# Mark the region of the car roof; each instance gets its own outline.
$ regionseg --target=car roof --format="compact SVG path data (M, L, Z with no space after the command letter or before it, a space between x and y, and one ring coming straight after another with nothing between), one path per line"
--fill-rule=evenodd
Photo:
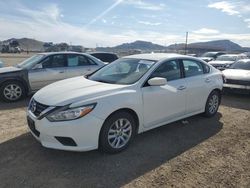
M86 54L84 53L77 52L67 51L62 51L60 52L49 52L37 53L39 54L46 55L50 55L63 54Z
M88 53L91 55L92 54L108 54L117 55L115 53L111 52L100 52L96 51L98 52L92 52Z
M231 57L238 56L244 56L246 55L238 54L223 54L225 55L221 55L221 57L228 56L233 56Z
M122 58L127 58L142 59L155 61L159 61L165 59L171 58L175 58L182 57L191 58L190 56L182 55L174 53L147 53L145 54L139 54L127 56L126 56Z

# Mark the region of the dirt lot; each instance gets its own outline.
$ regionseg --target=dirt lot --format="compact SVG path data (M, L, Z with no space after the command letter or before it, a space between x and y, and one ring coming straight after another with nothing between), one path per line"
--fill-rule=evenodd
M119 187L123 186L128 187L236 187L250 187L250 97L244 95L228 94L223 96L222 104L217 115L208 119L198 115L187 119L185 123L181 121L176 122L145 133L137 136L131 146L125 151L116 155L110 155L102 154L96 151L81 153L59 151L43 148L30 134L27 129L25 111L29 99L13 104L8 104L0 103L0 187Z

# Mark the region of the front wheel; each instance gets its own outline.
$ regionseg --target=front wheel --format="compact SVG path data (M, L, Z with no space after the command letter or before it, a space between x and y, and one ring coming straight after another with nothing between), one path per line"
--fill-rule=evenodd
M217 112L219 107L220 101L220 93L218 91L214 90L215 91L212 91L208 97L206 104L204 115L207 117L211 117L215 115Z
M129 144L133 138L135 134L135 121L133 117L130 113L124 112L117 112L109 117L105 122L103 126L100 134L99 145L99 150L100 148L103 152L110 153L115 153L120 152L128 147Z
M25 94L25 90L22 84L16 81L7 81L9 82L5 82L0 88L0 97L3 101L8 102L14 102L20 100Z

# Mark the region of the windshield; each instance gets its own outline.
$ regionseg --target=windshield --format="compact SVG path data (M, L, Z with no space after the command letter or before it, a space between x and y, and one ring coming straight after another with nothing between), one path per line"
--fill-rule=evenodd
M226 56L222 55L224 56L220 56L215 60L224 61L235 61L237 58L237 56Z
M89 77L88 79L101 82L115 84L132 84L139 80L152 66L155 62L155 61L136 59L131 59L123 58L117 60L101 69Z
M214 58L215 57L215 53L209 52L207 52L203 54L202 57L210 57Z
M40 60L46 55L40 54L36 54L38 55L35 55L27 59L21 63L17 65L18 68L29 69Z
M237 69L250 70L250 61L239 61L230 66L231 69Z

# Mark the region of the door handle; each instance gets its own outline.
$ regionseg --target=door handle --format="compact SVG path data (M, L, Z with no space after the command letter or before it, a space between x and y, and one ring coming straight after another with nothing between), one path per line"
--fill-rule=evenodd
M64 73L66 71L60 71L57 73Z
M205 81L207 83L211 82L211 79L210 78L206 78Z
M183 90L187 88L184 86L180 86L176 89L181 90Z

